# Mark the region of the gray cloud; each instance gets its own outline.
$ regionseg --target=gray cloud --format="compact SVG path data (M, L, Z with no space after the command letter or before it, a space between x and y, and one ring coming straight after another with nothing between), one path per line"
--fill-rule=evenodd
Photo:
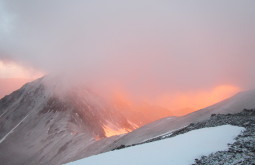
M251 0L240 1L236 0L193 1L141 0L120 1L114 0L105 1L59 0L43 1L27 0L0 0L0 59L10 59L42 70L47 73L66 75L70 78L79 80L83 79L91 83L101 85L106 82L119 84L134 92L151 95L168 91L180 91L206 88L221 84L231 84L246 88L253 88L255 84L255 67L253 63L255 59L255 32L255 1Z

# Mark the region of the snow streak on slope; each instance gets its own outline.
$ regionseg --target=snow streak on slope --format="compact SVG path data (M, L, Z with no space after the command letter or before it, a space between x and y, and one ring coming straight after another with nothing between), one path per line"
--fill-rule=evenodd
M101 164L120 165L118 164L127 165L153 165L158 164L163 165L167 165L171 164L176 165L186 165L194 163L194 159L195 159L203 155L209 155L209 154L220 150L224 150L228 149L228 143L234 143L234 138L244 130L244 128L235 126L227 125L221 126L201 129L192 131L172 138L159 141L155 142L127 148L122 150L114 151L91 157L67 164L68 165L97 165Z
M13 132L25 119L29 116L31 112L23 118L15 127L11 129L11 131L6 134L0 141L1 144L12 132L13 134Z

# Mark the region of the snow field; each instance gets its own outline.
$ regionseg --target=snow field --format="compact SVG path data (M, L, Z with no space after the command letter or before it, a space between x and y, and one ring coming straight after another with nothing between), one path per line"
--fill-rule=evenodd
M86 158L73 162L66 164L69 165L121 165L156 165L154 164L163 165L189 165L193 163L195 159L200 157L204 155L208 155L211 153L228 149L228 143L233 143L235 137L239 135L244 129L243 127L240 127L228 125L218 126L219 127L203 128L198 130L194 130L184 134L176 136L172 138L136 146L127 148L121 150L117 150Z

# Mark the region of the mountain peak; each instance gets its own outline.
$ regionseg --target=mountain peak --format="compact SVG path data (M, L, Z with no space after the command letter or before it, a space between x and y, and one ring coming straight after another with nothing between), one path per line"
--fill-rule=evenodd
M43 77L25 85L20 89L7 96L0 100L0 148L9 150L0 156L0 160L9 160L9 156L25 150L31 156L19 157L15 160L12 160L10 164L20 163L25 164L37 164L50 162L54 164L60 164L68 159L72 159L72 154L64 160L61 154L71 152L75 147L76 152L83 150L85 151L92 147L97 140L110 136L126 133L135 129L134 125L119 113L116 109L112 107L91 91L85 88L69 88L64 91L59 91L64 87L62 82L55 81L55 82L48 80L54 80L47 77ZM32 162L24 159L31 158ZM84 152L90 156L91 152ZM101 152L97 148L95 152ZM14 145L19 146L17 149ZM107 145L107 143L101 145ZM75 155L80 155L76 153Z

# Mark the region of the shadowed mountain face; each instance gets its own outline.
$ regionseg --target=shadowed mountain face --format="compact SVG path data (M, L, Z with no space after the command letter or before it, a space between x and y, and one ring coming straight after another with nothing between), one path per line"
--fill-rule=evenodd
M9 165L24 164L28 165L41 164L61 164L82 157L100 153L104 149L108 150L107 148L110 143L120 137L118 136L109 138L105 138L112 129L116 133L119 129L124 133L135 129L132 123L122 116L113 108L89 90L83 89L68 90L63 93L58 93L58 81L50 85L47 82L47 78L43 78L27 84L18 90L0 100L0 159L2 164Z

